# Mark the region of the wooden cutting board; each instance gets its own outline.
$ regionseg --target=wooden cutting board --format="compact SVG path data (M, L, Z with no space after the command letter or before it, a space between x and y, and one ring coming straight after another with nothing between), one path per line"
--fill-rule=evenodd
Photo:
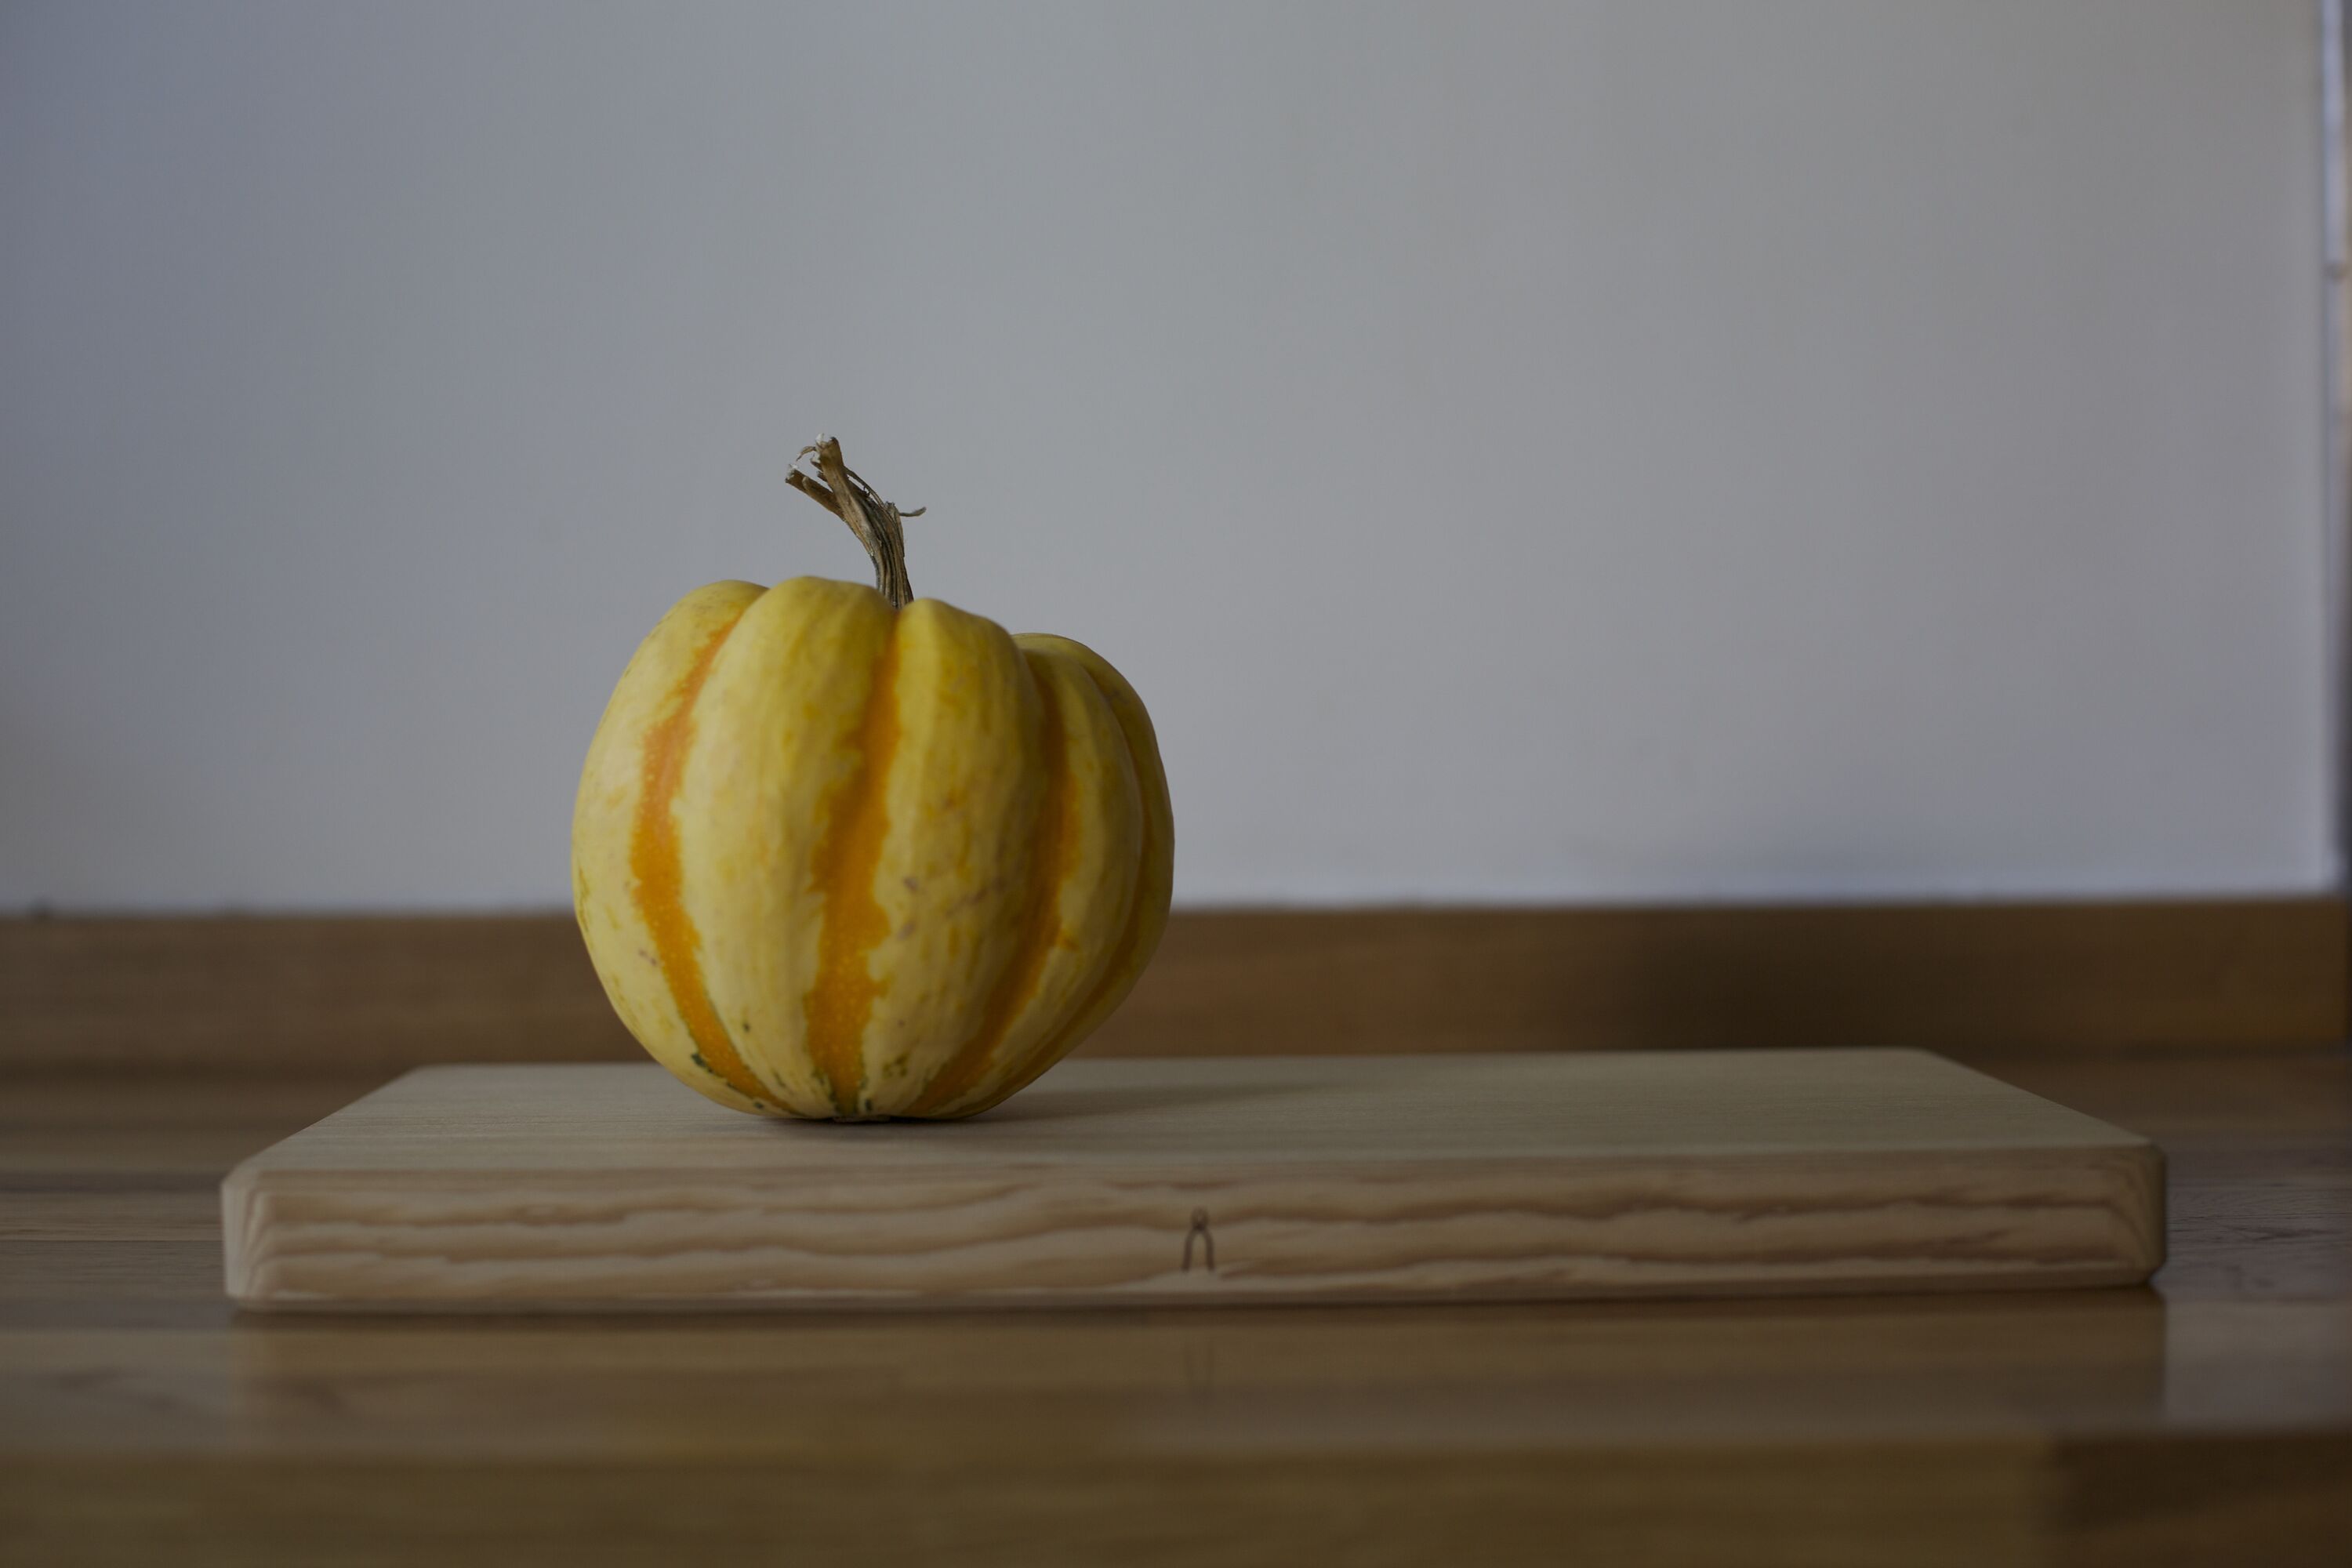
M417 1070L241 1164L223 1184L228 1289L248 1308L412 1310L1261 1302L1289 1300L1554 1298L2093 1286L2143 1281L2163 1259L2162 1156L2148 1142L1924 1052L1846 1050L1071 1061L986 1117L961 1123L806 1124L754 1119L705 1102L654 1065L445 1067Z

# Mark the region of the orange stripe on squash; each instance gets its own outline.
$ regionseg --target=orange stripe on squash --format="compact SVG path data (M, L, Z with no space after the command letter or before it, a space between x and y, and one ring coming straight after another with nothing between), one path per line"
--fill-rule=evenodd
M864 1083L863 1038L882 985L872 977L869 956L890 931L890 921L874 889L888 827L887 784L900 734L897 701L899 625L895 621L875 669L859 735L859 761L856 771L836 788L830 800L825 828L813 856L813 872L824 898L816 979L803 1000L807 1050L828 1088L837 1112L860 1115Z
M908 1110L907 1115L925 1116L965 1095L989 1070L1008 1030L1035 993L1054 948L1064 939L1059 900L1076 839L1077 802L1072 786L1067 735L1055 687L1041 675L1036 655L1022 654L1044 710L1039 754L1046 783L1031 846L1019 936L1014 953L987 999L977 1028Z
M1149 801L1150 783L1144 770L1149 760L1139 753L1123 722L1116 726L1135 768L1139 790L1146 795L1141 814L1139 873L1119 936L1097 982L1061 1023L1034 1047L1028 1058L987 1100L961 1113L968 1116L991 1108L1024 1088L1062 1058L1076 1042L1072 1036L1099 1021L1097 1015L1119 990L1133 984L1144 932L1152 912L1146 883L1153 858L1159 851L1156 818ZM1118 705L1111 692L1104 689L1089 669L1085 671L1087 680L1097 688L1116 716Z
M709 996L701 969L699 935L683 906L683 871L678 830L673 808L693 734L695 705L719 651L743 614L740 609L714 632L679 682L671 710L647 734L643 761L642 788L631 835L629 861L635 905L651 935L656 959L672 998L696 1047L696 1061L731 1089L766 1106L772 1099L740 1058Z

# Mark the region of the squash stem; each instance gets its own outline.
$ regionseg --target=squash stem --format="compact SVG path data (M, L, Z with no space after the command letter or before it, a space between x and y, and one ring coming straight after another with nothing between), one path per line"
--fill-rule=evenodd
M904 511L879 498L871 486L845 464L838 440L822 434L816 443L800 451L786 481L847 523L874 563L877 588L895 609L903 608L914 598L906 567L902 518L922 515L927 509L916 508ZM819 477L803 471L799 465L814 456Z

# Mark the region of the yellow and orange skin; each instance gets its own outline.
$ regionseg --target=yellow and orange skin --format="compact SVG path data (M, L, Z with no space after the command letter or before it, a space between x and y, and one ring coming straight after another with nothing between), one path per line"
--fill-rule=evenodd
M690 593L655 627L624 672L590 748L573 819L573 900L589 952L618 1015L649 1053L698 1091L737 1110L806 1119L961 1118L998 1104L1062 1058L1118 1005L1150 959L1166 922L1173 851L1169 797L1149 716L1127 682L1093 651L1059 637L1019 636L932 599L897 609L863 584L800 577L769 588L726 581Z

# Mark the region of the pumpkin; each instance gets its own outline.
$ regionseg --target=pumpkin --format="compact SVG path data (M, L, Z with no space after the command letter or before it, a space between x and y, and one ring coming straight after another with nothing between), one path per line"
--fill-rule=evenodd
M747 1112L850 1121L970 1116L1002 1102L1076 1046L1120 1003L1150 957L1167 921L1172 852L1171 812L1153 730L1141 700L1110 664L1079 643L1047 635L1012 636L988 619L910 594L899 518L823 438L788 478L850 525L875 561L877 586L800 576L768 588L730 580L688 593L651 631L623 672L590 746L576 802L572 840L573 902L588 951L618 1016L655 1059L710 1100Z

